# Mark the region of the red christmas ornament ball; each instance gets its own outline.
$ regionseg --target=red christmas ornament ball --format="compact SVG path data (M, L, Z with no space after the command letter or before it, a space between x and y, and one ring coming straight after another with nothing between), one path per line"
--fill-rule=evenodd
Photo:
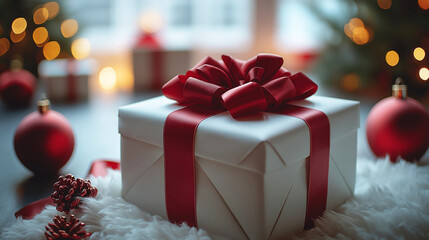
M54 174L67 163L72 154L74 147L74 136L70 124L64 116L57 112L49 109L49 100L41 100L39 103L39 110L29 114L20 123L15 133L14 140L14 146L17 157L23 165L37 175L46 174Z
M28 71L21 69L17 70L13 70L4 72L0 76L0 94L6 106L13 108L16 108L28 106L33 96L35 89L36 84L36 80L33 74Z
M383 157L389 154L391 162L396 162L399 156L408 161L413 161L418 160L423 156L429 145L429 115L421 104L412 98L407 97L403 98L393 97L388 97L375 105L371 110L367 119L366 132L369 145L372 150L377 157Z

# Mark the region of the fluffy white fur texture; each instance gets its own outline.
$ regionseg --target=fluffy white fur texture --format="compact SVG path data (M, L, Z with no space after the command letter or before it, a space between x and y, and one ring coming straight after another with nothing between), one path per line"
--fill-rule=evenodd
M359 159L357 165L357 179L355 196L337 209L326 212L324 216L316 222L316 227L311 230L298 233L290 238L297 239L429 239L429 165L420 166L402 161L396 164L390 163L387 159L375 161L366 159ZM86 231L93 232L90 240L101 239L218 239L222 237L210 235L205 231L189 227L185 225L179 226L172 224L158 216L153 216L124 201L120 196L121 188L121 179L119 171L111 171L108 177L102 178L91 178L92 183L100 190L96 198L90 199L85 199L80 211L74 213L80 220L86 223ZM44 226L51 221L55 215L59 214L53 206L49 206L32 220L17 219L16 223L2 232L0 239L44 239Z

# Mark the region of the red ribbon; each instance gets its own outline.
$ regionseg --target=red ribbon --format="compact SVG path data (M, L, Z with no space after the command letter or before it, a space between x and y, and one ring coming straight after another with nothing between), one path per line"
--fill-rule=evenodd
M224 109L229 111L233 117L238 117L260 111L271 110L275 109L281 104L295 100L303 99L312 95L317 91L318 86L302 73L292 74L282 67L283 63L282 57L276 55L266 54L260 54L255 57L245 62L233 58L225 55L221 56L223 61L218 61L210 57L204 59L184 75L179 75L175 77L163 86L162 91L165 96L178 102L184 104L199 104L207 106L211 108Z
M24 219L32 219L36 215L40 213L47 205L54 205L54 204L50 196L45 198L44 198L29 204L15 213L15 217L21 217ZM96 177L103 176L107 176L107 169L120 170L120 164L119 162L104 160L97 160L92 163L88 175L92 175Z
M162 49L161 45L155 35L151 33L143 33L138 42L137 41L137 46L140 47L146 48L150 50L151 50L151 65L153 76L152 74L153 79L151 87L153 90L157 90L161 89L163 82L163 68L162 63L163 65L162 53Z
M166 207L169 220L176 223L186 222L188 225L197 227L196 206L194 155L194 146L196 129L201 121L222 111L227 110L235 118L261 111L269 111L303 119L309 127L310 142L309 173L306 216L306 228L311 227L314 219L322 215L326 207L329 161L329 145L330 135L329 120L323 112L313 109L289 105L288 102L307 98L317 91L318 86L302 73L292 74L282 67L284 61L280 56L269 54L260 54L245 62L223 54L221 62L208 56L184 75L178 75L163 86L162 91L165 96L188 106L169 114L164 125L164 144Z

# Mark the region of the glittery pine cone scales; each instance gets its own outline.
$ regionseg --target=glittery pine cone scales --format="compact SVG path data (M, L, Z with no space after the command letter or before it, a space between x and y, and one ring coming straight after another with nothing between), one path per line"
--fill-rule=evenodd
M91 233L87 233L83 228L85 224L81 222L72 215L69 218L69 220L64 216L61 217L57 215L53 220L53 223L49 223L45 228L46 229L45 234L47 240L76 240L85 239L91 235Z
M53 202L57 205L56 208L59 211L68 213L72 209L77 209L81 201L79 197L95 197L97 194L97 189L94 187L92 187L90 181L79 178L75 178L72 174L68 174L65 176L60 176L57 182L54 183L54 192L51 196Z

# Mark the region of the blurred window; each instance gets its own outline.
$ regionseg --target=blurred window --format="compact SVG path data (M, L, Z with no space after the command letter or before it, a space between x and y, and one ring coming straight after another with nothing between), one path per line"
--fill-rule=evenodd
M140 34L139 23L141 16L147 12L158 12L162 17L163 21L162 30L158 33L166 46L179 47L197 46L208 48L229 47L233 48L248 44L251 37L251 24L252 0L161 0L75 0L62 2L70 17L77 19L80 26L79 35L90 39L94 46L93 50L121 50L134 44Z
M163 24L159 35L166 47L191 47L233 49L251 47L253 37L252 32L255 25L254 8L256 1L267 1L265 0L74 0L61 2L71 18L76 18L80 25L79 35L90 39L94 50L122 50L128 48L134 44L140 34L139 23L141 16L147 12L157 12L162 16ZM268 0L274 2L271 13L264 12L265 16L275 18L275 27L272 34L275 38L275 43L278 48L285 51L302 51L320 48L325 41L335 41L336 37L329 27L318 17L321 13L325 13L333 18L342 19L346 12L342 10L346 0ZM319 13L315 14L314 9L318 9Z

